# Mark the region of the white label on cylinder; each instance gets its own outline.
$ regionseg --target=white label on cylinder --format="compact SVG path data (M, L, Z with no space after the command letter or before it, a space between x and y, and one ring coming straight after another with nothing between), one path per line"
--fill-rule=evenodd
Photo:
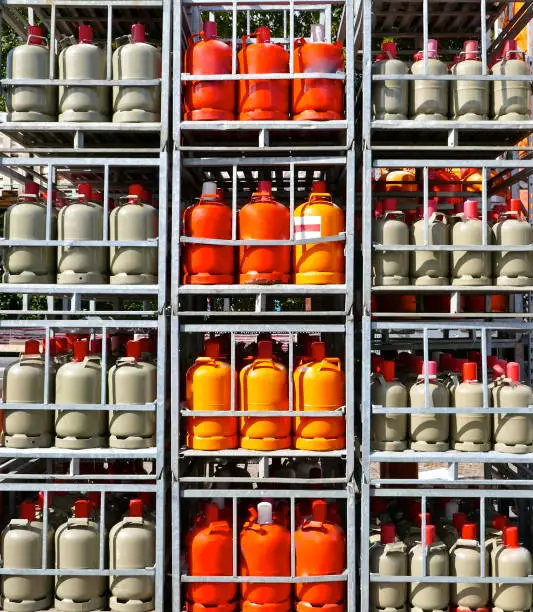
M297 239L317 238L322 236L321 231L321 216L304 216L302 217L295 217L294 222L295 226L294 231L294 239L299 240Z

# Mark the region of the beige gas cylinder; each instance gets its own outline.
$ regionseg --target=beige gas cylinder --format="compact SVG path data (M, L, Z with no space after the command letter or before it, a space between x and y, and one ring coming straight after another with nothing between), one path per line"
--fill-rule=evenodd
M152 568L155 563L155 529L153 523L143 518L143 503L141 499L132 499L129 503L129 513L109 531L109 555L110 569L126 570ZM109 602L110 610L118 612L149 612L154 610L154 576L110 576L110 587L111 596Z
M408 80L392 80L372 81L372 107L374 119L395 120L407 120L408 108ZM404 75L408 73L408 68L405 62L397 59L397 44L393 42L382 42L381 50L372 66L372 75Z
M58 226L58 240L102 240L103 234L103 208L94 201L91 184L84 183L78 185L76 198L73 202L62 208L59 213ZM58 284L101 284L107 282L107 251L104 247L81 246L59 246L57 252L57 261L58 269L57 280Z
M55 251L53 247L37 246L33 247L21 246L12 246L5 249L3 258L4 268L4 283L29 283L38 284L55 282ZM15 204L9 207L4 216L4 237L8 240L46 240L46 221L47 205L39 199L39 186L33 182L26 182L23 188L23 193ZM55 239L57 230L56 214L52 214L50 239Z
M476 524L468 523L462 527L461 536L450 550L450 575L460 577L481 577L481 564L484 563L485 569L484 575L489 576L489 557L486 550L482 552L477 537ZM488 607L490 596L488 584L463 582L461 583L451 584L451 605L473 610Z
M43 548L43 522L36 520L35 502L26 501L21 503L20 508L19 518L11 520L2 532L1 541L1 556L4 569L37 569L42 568ZM51 605L53 586L52 576L24 575L3 575L2 582L2 596L1 607L6 612L31 612L48 609ZM53 551L52 547L53 537L52 531L49 531L47 541L48 569L52 558Z
M533 452L533 415L529 407L532 403L532 390L528 385L520 384L520 364L513 362L508 362L506 369L506 378L492 390L494 408L523 408L523 414L508 414L504 413L494 414L494 451L519 454Z
M57 121L57 92L55 87L43 85L30 86L22 85L8 88L7 103L7 121L20 122L53 122ZM50 79L50 50L47 45L42 26L28 25L28 37L26 43L13 48L7 55L7 76L11 79Z
M530 119L531 80L525 81L498 81L493 81L492 114L495 119L501 121L526 121ZM491 69L492 75L513 76L531 76L531 71L524 58L523 52L519 50L515 40L505 41L501 56Z
M449 601L450 585L446 583L435 583L427 582L423 583L411 582L409 592L409 599L412 612L418 612L430 610L434 611L447 610ZM449 554L444 544L436 539L436 530L434 525L426 525L426 542L427 576L449 576ZM412 547L409 553L409 574L415 577L422 576L424 572L424 554L423 545L419 543Z
M505 528L503 536L503 544L494 552L492 562L492 576L498 578L515 578L532 576L533 568L531 553L525 548L520 546L519 541L518 528L514 526ZM501 612L529 611L533 603L531 584L506 584L502 583L492 583L492 590L493 612Z
M371 427L372 445L376 450L402 451L407 448L407 414L396 414L392 413L385 414L372 414ZM395 378L395 361L382 361L380 374L374 374L371 390L372 404L380 407L402 408L407 407L408 394L406 387Z
M449 449L448 437L449 433L449 415L436 413L410 414L410 449L418 451L445 451ZM427 364L428 374L428 394L429 406L425 402L425 384L424 373L418 377L417 382L410 388L410 404L412 408L442 408L449 407L450 402L449 393L445 386L437 378L437 363L430 360Z
M409 285L409 251L380 251L376 250L373 254L373 278L375 286L388 285ZM385 246L390 245L409 245L409 230L404 218L403 212L397 210L397 200L393 198L386 198L383 204L383 215L374 222L373 232L375 243Z
M30 340L25 342L25 349L18 361L11 364L4 370L3 383L3 393L4 403L29 404L42 404L44 400L45 358L39 351L39 341ZM48 447L52 445L53 420L53 411L43 410L13 410L5 409L4 414L4 423L5 445L10 448L37 448ZM53 390L52 381L49 376L49 402L53 404Z
M420 120L448 120L448 80L416 80L410 81L410 118ZM427 45L428 56L427 61L427 74L436 76L447 75L448 71L447 65L438 59L438 41L430 38ZM424 55L422 50L414 56L414 62L410 68L413 75L426 75Z
M58 527L55 534L55 568L63 570L76 569L99 569L99 524L90 520L90 502L86 500L77 500L74 505L74 516ZM59 612L88 612L104 609L107 603L105 596L107 581L106 576L70 576L66 573L56 576L55 599L55 609Z
M57 405L66 404L99 404L101 400L101 366L100 357L89 355L89 348L87 340L74 341L74 349L73 361L65 364L58 369L56 376L56 401ZM104 446L105 441L107 414L103 411L87 410L56 410L55 423L56 436L54 445L61 448L76 449L95 448Z
M489 113L489 101L490 85L489 81L483 81L475 80L471 81L463 80L451 81L450 88L451 119L465 121L487 120ZM463 50L459 57L459 61L452 66L451 71L453 75L461 76L482 75L482 63L479 58L478 41L469 40L464 43Z
M530 286L533 282L533 251L508 251L494 252L493 263L493 269L496 285L503 286ZM499 220L492 228L494 244L500 246L517 246L524 245L531 246L533 242L533 229L529 222L522 217L522 205L520 199L511 199L510 204L510 210L502 214Z
M93 44L93 30L91 26L85 25L80 25L78 31L78 43L67 47L60 52L59 59L59 78L66 80L106 80L106 52ZM59 86L59 122L109 122L110 106L109 102L110 94L110 88L106 86Z
M483 251L452 251L452 284L466 286L482 286L491 284L491 253ZM464 215L452 227L452 246L482 245L484 228L482 222L478 217L477 202L473 200L467 200L464 204ZM487 243L490 244L491 233L487 231Z
M130 42L120 46L113 52L113 80L152 80L161 78L161 51L147 42L144 24L132 24ZM160 121L160 85L151 85L149 86L113 86L113 122L130 122L135 123Z
M156 399L156 387L157 367L142 357L143 340L129 341L126 346L126 356L118 359L108 372L109 389L109 404L143 404L154 403ZM109 446L113 448L123 448L134 449L155 446L155 411L109 411Z
M141 185L130 185L127 200L111 211L110 216L110 240L143 241L156 238L158 234L158 217L157 210L143 199L144 189ZM157 247L126 247L110 246L110 284L157 284Z
M424 251L416 250L411 252L411 276L415 285L449 285L449 251ZM428 203L428 221L427 228L428 234L427 243L432 246L449 245L449 227L446 215L437 211L437 199L431 199ZM410 241L412 245L424 246L426 235L426 223L422 206L420 217L410 228Z
M405 544L396 540L396 529L394 524L381 524L380 535L380 541L373 544L370 548L369 554L370 572L384 576L407 576L407 552ZM371 583L370 588L370 612L376 612L384 610L399 610L403 612L407 598L407 583L380 581Z
M488 451L491 447L491 420L489 415L480 413L466 414L451 414L451 428L452 446L454 450L470 452ZM455 390L454 399L454 406L458 408L483 408L483 384L477 381L477 364L472 362L463 363L462 382Z

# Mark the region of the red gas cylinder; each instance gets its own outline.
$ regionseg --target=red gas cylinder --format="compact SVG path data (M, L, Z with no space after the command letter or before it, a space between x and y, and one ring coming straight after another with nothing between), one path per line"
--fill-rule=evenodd
M182 251L184 279L183 284L232 284L234 268L234 250L232 246L225 246L201 244L185 243ZM185 210L183 216L183 235L198 238L209 238L231 240L232 236L232 211L220 198L217 194L216 182L204 182L202 189L202 194L199 201Z
M272 198L272 186L270 181L258 181L258 191L253 194L249 203L242 208L239 213L239 226L238 239L243 240L288 240L290 236L290 213L288 208ZM240 284L259 283L263 284L280 283L288 283L290 279L290 246L239 246L239 280Z
M429 187L430 197L438 199L439 206L446 205L452 206L455 210L463 205L463 198L452 194L462 192L462 187L460 178L450 171L442 167L437 169L429 169L428 177L429 181Z
M285 120L289 118L289 80L284 80L243 80L239 82L239 120ZM289 54L283 47L277 44L271 43L271 32L267 26L259 26L256 33L256 43L251 45L247 44L247 36L243 37L242 49L238 53L239 74L262 74L289 73Z
M312 513L310 518L306 519L295 533L296 565L296 576L312 576L337 575L342 574L346 566L346 544L344 532L339 525L332 522L328 519L328 503L323 500L314 500L312 506ZM333 612L344 612L345 582L317 582L315 583L296 583L297 612L306 612L312 610L326 610Z
M342 80L326 79L294 79L292 89L292 115L294 120L337 120L342 119L344 110L344 86ZM325 30L323 25L313 24L311 28L311 43L302 38L295 40L294 67L294 73L342 73L344 69L343 48L341 42L329 43L325 42Z
M235 118L235 81L188 81L185 87L185 120L231 120ZM203 25L203 31L194 36L200 36L200 41L195 43L193 36L189 40L189 45L185 55L184 72L195 75L232 74L232 54L231 47L223 41L217 39L217 24L211 20Z

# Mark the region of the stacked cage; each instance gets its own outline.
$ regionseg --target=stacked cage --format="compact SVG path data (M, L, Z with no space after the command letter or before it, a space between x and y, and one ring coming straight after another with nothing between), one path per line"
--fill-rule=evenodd
M531 48L527 48L527 29L533 10L531 3L409 1L403 3L366 0L363 4L363 195L362 442L361 611L383 610L529 610L532 604L531 466L533 446L531 412L531 258L533 251L531 212Z
M173 610L272 610L315 609L355 610L356 552L354 466L354 334L353 311L354 201L355 193L353 79L353 35L338 23L354 23L352 2L213 2L190 0L174 13L174 124L171 295L171 421Z
M1 468L1 610L76 610L109 610L138 612L164 609L165 542L164 537L164 429L166 341L166 255L168 168L167 140L169 84L161 75L170 72L170 3L165 0L80 2L75 0L22 2L7 0L1 3L2 42L13 40L14 46L2 63L8 67L1 83L6 112L1 115L2 150L0 169L12 187L13 199L2 198L1 360L3 373Z

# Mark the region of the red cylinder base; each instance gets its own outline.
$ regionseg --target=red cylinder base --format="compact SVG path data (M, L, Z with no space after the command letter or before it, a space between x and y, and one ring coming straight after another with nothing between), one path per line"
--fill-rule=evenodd
M344 603L330 603L319 605L313 605L308 602L300 601L296 605L296 612L345 612L346 607Z
M264 120L289 120L289 114L277 111L256 109L252 111L247 112L243 112L239 114L239 120L243 121Z
M316 121L343 120L342 114L332 110L324 111L319 111L308 109L304 111L293 116L293 120L298 121L305 121L307 120Z
M241 612L290 612L291 608L291 601L288 599L283 602L273 603L261 603L263 604L254 603L244 600L241 604Z
M239 283L242 284L288 284L290 281L290 274L285 274L281 272L262 273L254 272L249 272L244 274L239 274Z
M237 610L237 602L233 603L228 603L211 606L201 604L187 601L186 604L186 612L234 612Z
M212 121L235 120L235 114L223 110L217 109L203 108L205 109L199 109L187 112L184 115L184 120L189 121Z
M234 284L234 279L232 275L217 275L206 273L193 274L195 275L184 274L183 279L183 284L188 285L207 285L230 284Z

